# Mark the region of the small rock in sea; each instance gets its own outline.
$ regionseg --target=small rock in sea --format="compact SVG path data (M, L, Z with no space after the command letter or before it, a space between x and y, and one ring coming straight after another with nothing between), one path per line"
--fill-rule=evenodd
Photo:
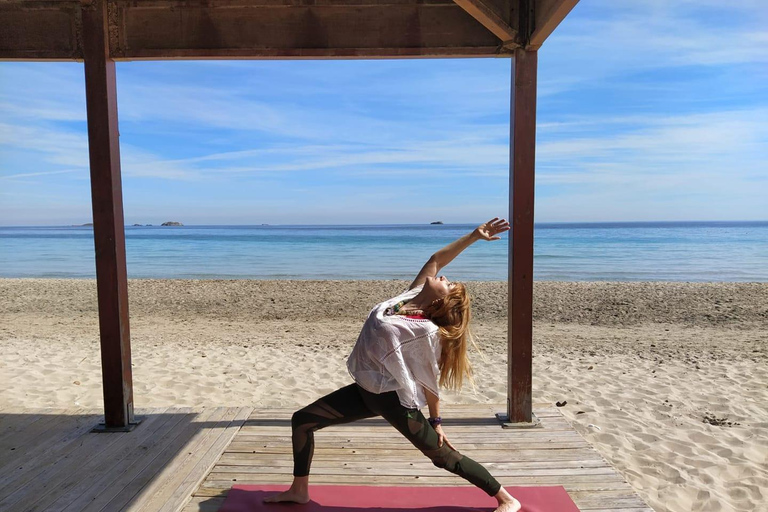
M183 226L182 222L170 221L169 222L165 222L160 225L162 226Z
M567 404L567 400L566 402L565 400L561 402L560 401L556 402L556 406L558 407L562 407L566 405Z

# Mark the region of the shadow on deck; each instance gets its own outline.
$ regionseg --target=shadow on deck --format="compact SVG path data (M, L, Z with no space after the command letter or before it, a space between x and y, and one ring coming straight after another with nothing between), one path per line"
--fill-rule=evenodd
M292 464L289 409L213 408L160 408L136 410L136 415L145 418L132 433L93 433L89 432L104 416L91 410L23 410L0 413L0 510L121 511L151 511L216 512L233 484L287 484L291 481ZM562 485L582 511L653 512L617 472L567 422L557 408L546 406L533 409L541 421L540 428L520 430L501 429L493 414L504 409L499 405L444 405L445 429L455 447L487 467L504 486ZM466 481L436 467L382 419L376 418L328 428L317 432L311 479L312 484L446 486L469 485Z

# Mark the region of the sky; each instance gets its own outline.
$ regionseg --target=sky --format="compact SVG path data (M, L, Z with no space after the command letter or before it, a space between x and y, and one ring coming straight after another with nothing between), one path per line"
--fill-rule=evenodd
M508 218L510 59L458 59L299 61L170 61L117 63L118 111L125 222L145 224L178 221L187 224L363 224L476 223L496 216ZM768 220L768 4L763 0L646 0L640 1L582 0L539 50L535 221L546 222L726 220ZM91 222L91 212L83 65L79 63L0 62L0 225L67 225Z

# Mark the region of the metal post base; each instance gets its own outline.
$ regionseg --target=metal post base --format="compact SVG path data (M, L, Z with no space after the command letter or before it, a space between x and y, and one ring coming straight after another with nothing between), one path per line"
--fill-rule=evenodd
M143 421L144 417L135 417L133 422L129 423L127 426L119 427L107 427L105 423L101 422L90 431L93 433L102 433L125 432L129 432L133 430Z
M523 422L515 423L509 422L509 416L505 413L496 413L495 415L497 419L501 424L502 428L509 429L541 428L541 421L532 412L532 418L531 422Z

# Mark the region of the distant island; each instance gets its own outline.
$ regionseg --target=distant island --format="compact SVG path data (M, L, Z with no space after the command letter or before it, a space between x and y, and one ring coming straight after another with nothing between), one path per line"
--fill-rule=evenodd
M160 225L162 226L182 226L184 225L180 222L170 221L169 222L165 222Z
M443 222L441 221L435 221L430 223L432 225L443 225Z

